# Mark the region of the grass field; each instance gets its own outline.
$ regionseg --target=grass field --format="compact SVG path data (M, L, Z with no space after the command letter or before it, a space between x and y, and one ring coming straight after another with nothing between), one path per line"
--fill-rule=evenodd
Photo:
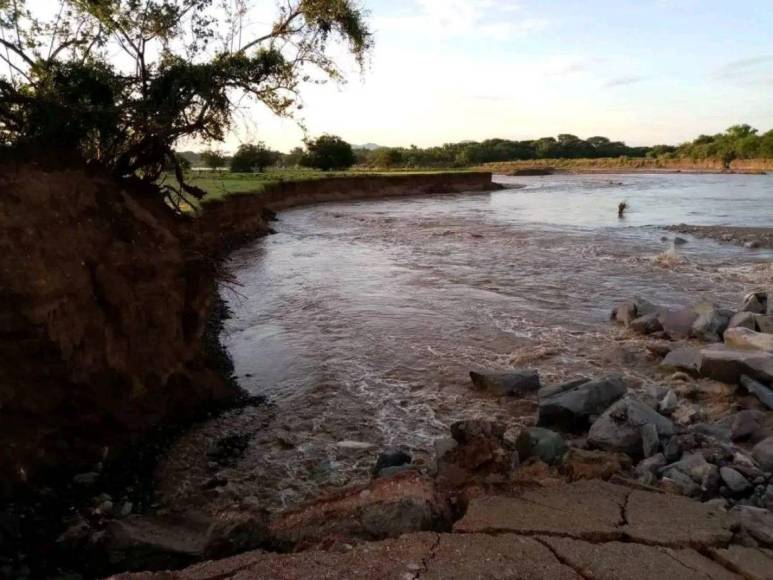
M232 173L228 171L221 171L193 170L186 172L187 182L206 191L208 196L202 201L208 201L222 198L232 194L251 193L260 193L268 184L285 181L301 181L343 177L379 175L420 174L461 171L457 169L435 169L380 171L355 169L341 172L324 172L315 170L294 168L290 169L271 168L262 173ZM171 175L164 179L174 179Z

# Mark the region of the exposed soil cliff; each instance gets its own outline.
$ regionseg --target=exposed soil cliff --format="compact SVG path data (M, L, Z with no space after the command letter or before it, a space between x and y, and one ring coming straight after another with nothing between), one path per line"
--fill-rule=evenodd
M114 457L118 449L170 418L181 419L206 403L231 397L236 393L214 370L214 363L201 347L215 284L211 263L185 243L187 224L170 212L153 196L143 196L142 191L130 191L103 176L88 173L85 169L45 169L39 165L7 163L0 166L0 319L0 489L7 493L16 483L33 482L48 468L83 469L107 457Z

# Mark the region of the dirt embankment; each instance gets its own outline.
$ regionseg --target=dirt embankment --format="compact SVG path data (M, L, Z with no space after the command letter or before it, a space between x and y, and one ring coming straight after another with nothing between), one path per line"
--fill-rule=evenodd
M150 192L120 184L86 170L7 162L0 165L0 465L0 496L39 480L48 471L60 474L92 471L97 463L112 457L157 426L185 419L199 410L236 396L236 389L225 382L218 371L219 363L204 341L216 286L216 257L242 240L267 234L269 210L316 202L370 197L455 192L492 189L491 175L471 173L347 178L280 184L259 196L240 195L210 206L199 220L177 218Z
M211 248L227 250L233 246L268 230L267 222L273 212L293 207L318 203L363 199L497 190L499 186L493 183L491 172L458 172L452 173L381 175L342 177L310 181L284 182L273 184L259 194L234 194L224 199L207 203L201 216L196 223L198 239Z
M545 159L489 163L482 165L479 169L496 173L528 175L544 171L551 173L744 173L761 173L773 171L773 159L758 159L736 160L727 166L720 160L707 160L695 161L684 159L618 158L601 158L599 159Z
M679 233L693 235L700 238L709 238L717 241L731 243L744 246L750 249L765 248L773 248L773 228L767 227L749 227L727 226L718 225L710 226L680 224L667 227L666 229Z
M0 492L9 493L17 483L34 482L49 469L65 466L67 471L92 469L97 462L115 457L116 451L167 420L184 418L202 405L234 396L235 389L226 385L202 345L215 285L211 262L191 249L184 220L177 218L153 197L119 186L107 178L78 169L44 168L36 165L6 163L0 166L0 365Z

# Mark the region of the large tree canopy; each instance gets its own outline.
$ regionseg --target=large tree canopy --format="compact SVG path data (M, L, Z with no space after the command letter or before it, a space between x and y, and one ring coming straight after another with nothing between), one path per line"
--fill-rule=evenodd
M361 67L373 41L362 9L356 0L284 0L273 8L273 24L265 30L255 31L252 21L272 7L270 0L257 1L254 6L247 0L58 0L54 13L41 13L34 0L0 0L0 70L0 142L9 145L27 145L77 150L88 162L101 164L120 178L135 176L154 182L170 164L176 167L178 186L165 185L166 194L202 196L202 191L185 184L173 152L174 143L186 137L214 141L222 140L231 126L235 110L248 99L262 103L277 115L292 116L300 106L299 91L303 83L343 79L340 67L330 56L331 44L343 43Z

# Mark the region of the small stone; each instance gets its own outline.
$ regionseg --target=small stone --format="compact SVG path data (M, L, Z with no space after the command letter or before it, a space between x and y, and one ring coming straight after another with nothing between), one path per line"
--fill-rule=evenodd
M95 484L99 476L96 472L88 472L86 473L78 474L73 477L73 483L84 486L91 486Z
M632 321L629 326L635 332L646 335L661 331L663 328L659 320L659 315L657 312L653 312L637 318Z
M569 449L560 434L550 430L541 428L532 428L527 431L530 439L530 456L537 457L548 465L557 464Z
M773 435L756 444L752 450L752 456L764 472L773 472Z
M403 466L412 463L412 456L402 449L398 448L390 448L385 450L379 455L374 468L374 474L378 475L380 471L387 468Z
M672 415L676 409L678 404L678 398L674 390L670 389L669 390L660 402L659 405L659 409L662 414L668 416Z
M744 387L748 392L756 397L763 405L769 409L773 409L773 390L761 383L745 375L742 375L739 381L742 387Z
M765 419L765 414L759 411L749 410L739 411L734 417L731 427L731 439L734 441L743 441L755 438L761 429L761 421Z
M676 437L672 437L667 443L664 447L663 453L665 457L668 462L674 462L679 460L682 455L682 449L680 444Z
M648 472L653 473L657 472L667 464L665 456L661 453L658 453L642 460L635 468L635 473L640 476Z
M737 471L729 467L722 467L720 470L720 476L730 491L734 493L739 494L746 492L752 487L749 481Z
M642 445L643 454L645 458L650 457L659 451L660 445L657 426L651 422L641 427Z

